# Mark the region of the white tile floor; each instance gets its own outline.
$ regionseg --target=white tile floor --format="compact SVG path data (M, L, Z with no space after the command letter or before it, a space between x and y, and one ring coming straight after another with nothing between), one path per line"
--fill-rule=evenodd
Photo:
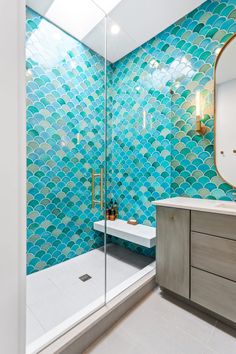
M236 354L236 330L224 325L213 318L168 295L164 295L159 289L156 289L122 319L108 332L87 350L85 354L181 354Z
M31 275L27 276L27 344L31 343L77 312L83 309L101 296L101 305L103 300L105 284L104 269L105 265L104 258L104 253L102 249L97 249L57 265ZM153 259L139 255L119 246L110 243L107 248L107 282L108 290L111 290L135 274L153 261ZM92 278L86 282L82 282L79 277L84 274L89 274Z

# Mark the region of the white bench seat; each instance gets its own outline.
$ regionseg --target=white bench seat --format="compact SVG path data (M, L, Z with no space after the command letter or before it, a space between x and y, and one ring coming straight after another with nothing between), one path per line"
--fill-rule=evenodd
M144 225L143 224L133 225L128 224L127 221L122 220L118 219L114 221L107 220L107 234L126 240L145 247L150 248L156 245L156 228ZM94 222L94 229L101 232L105 232L105 220Z

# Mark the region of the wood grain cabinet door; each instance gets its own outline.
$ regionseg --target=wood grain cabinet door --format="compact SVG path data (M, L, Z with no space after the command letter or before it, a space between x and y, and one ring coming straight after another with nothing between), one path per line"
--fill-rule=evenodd
M189 298L189 276L190 252L189 248L190 236L190 211L182 209L163 207L158 207L157 212L157 277L159 285L176 293L184 297Z

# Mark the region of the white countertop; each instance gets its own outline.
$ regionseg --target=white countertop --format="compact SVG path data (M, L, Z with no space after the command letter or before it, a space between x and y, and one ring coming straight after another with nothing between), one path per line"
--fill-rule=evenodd
M154 201L152 205L159 206L172 207L176 208L194 210L208 212L221 214L234 215L236 216L236 202L224 201L218 200L202 199L182 197L173 197L175 198L161 199L163 200Z

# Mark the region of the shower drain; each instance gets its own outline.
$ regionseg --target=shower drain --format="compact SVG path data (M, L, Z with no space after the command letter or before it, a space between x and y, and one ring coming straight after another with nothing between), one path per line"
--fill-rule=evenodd
M79 279L84 282L85 282L92 278L90 275L86 274L85 274L81 276L80 275Z

